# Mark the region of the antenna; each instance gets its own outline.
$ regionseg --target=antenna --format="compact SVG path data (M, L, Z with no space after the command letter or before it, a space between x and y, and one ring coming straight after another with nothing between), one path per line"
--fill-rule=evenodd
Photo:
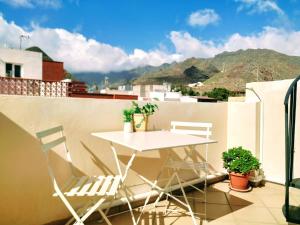
M30 36L28 35L21 35L19 36L20 42L19 48L22 49L22 41L23 39L28 40L30 39Z
M104 81L105 88L106 87L110 86L109 85L109 77L105 76Z

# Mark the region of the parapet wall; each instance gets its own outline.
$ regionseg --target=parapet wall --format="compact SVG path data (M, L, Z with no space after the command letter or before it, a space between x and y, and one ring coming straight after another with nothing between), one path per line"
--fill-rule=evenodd
M35 137L35 132L59 125L64 125L68 145L77 173L89 175L110 174L116 174L117 170L109 144L90 135L90 133L98 131L122 130L122 110L130 105L132 101L120 100L108 100L92 99L35 97L17 96L0 96L0 141L0 160L1 182L0 191L1 195L0 211L2 215L0 219L0 224L44 224L67 217L69 214L59 199L51 196L53 189L47 171L46 162L38 142ZM170 129L170 120L189 121L204 121L213 123L213 134L212 138L218 140L217 144L209 146L209 158L211 174L222 170L221 152L227 149L227 103L195 103L161 102L157 113L150 118L150 129ZM137 179L136 174L139 173L150 179L154 179L167 155L167 151L155 151L139 155L130 172L127 182L130 186L136 186L133 190L135 195L149 190L148 186L143 186L141 180ZM70 173L65 159L65 155L58 151L51 157L57 169L57 174L62 181L66 180ZM124 164L128 161L131 152L127 149L118 148L120 158ZM172 152L179 157L185 157L184 149ZM75 205L82 203L74 201Z

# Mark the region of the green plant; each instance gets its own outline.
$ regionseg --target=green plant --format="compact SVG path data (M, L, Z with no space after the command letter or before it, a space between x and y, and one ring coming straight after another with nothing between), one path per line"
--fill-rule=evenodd
M140 122L135 124L136 129L137 128L140 128L143 122L145 121L146 117L152 115L158 108L157 104L147 103L141 107L141 106L137 105L139 104L133 101L132 104L132 110L133 114L143 114L143 118Z
M229 90L228 90L225 88L214 88L212 91L206 92L203 93L203 96L207 96L211 98L214 98L220 101L227 101L229 96L234 96L234 93Z
M147 103L141 107L137 103L133 101L132 103L132 107L133 113L140 114L142 114L146 116L152 115L158 108L159 107L155 104L149 103Z
M183 85L175 86L177 85L172 85L171 88L171 90L176 92L180 92L183 94L181 95L188 96L199 96L200 94L200 93L195 91L191 88L189 88Z
M126 122L131 122L132 121L133 109L124 109L123 112L123 121Z
M230 172L240 173L244 175L249 173L252 169L253 170L259 169L260 165L258 159L254 156L252 154L249 150L244 149L240 146L241 147L235 147L228 150L227 152L223 152L222 156L224 169L225 168Z

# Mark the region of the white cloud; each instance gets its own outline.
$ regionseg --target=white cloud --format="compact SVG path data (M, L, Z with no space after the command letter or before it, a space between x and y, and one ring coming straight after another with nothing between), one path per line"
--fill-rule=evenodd
M72 71L99 71L104 72L121 70L134 68L140 66L150 65L157 66L163 63L168 63L180 60L182 56L176 54L169 54L164 51L159 49L155 49L147 52L140 49L135 49L132 53L128 54L122 49L108 44L99 42L93 39L89 39L79 33L74 32L70 32L64 29L54 29L39 27L41 26L33 24L29 32L12 22L7 22L0 14L0 42L12 47L17 47L19 44L19 36L22 34L26 34L30 36L30 40L23 42L23 46L26 47L35 45L41 48L54 59L65 63L66 68Z
M206 26L210 24L215 24L220 20L220 16L212 9L206 9L202 10L199 10L195 12L192 13L189 17L188 21L189 25L194 26Z
M73 32L58 28L54 29L46 28L33 24L31 28L26 30L12 22L6 21L0 13L0 45L5 44L6 46L19 47L19 35L26 34L30 36L30 40L24 40L23 45L27 47L35 45L40 47L54 59L65 63L65 67L71 71L99 71L104 72L131 69L140 66L150 65L157 66L163 63L170 63L176 61L181 61L190 57L199 57L206 58L211 57L224 51L235 51L240 49L255 48L263 48L272 49L290 55L300 55L300 31L289 31L282 29L271 27L266 27L259 33L251 35L242 35L238 33L233 34L229 37L221 42L217 43L209 40L205 40L192 36L190 33L182 31L174 31L170 32L169 39L175 48L175 52L169 52L163 47L148 51L140 49L135 49L130 53L126 53L122 48L103 43L93 39L89 39L79 33Z
M274 0L234 0L239 3L240 3L240 6L238 7L238 11L246 10L250 10L249 11L250 14L255 13L263 13L271 11L275 12L279 15L283 15L285 14L284 12L277 4Z
M175 31L171 32L171 39L176 49L177 53L181 54L185 57L189 57L193 56L200 57L212 57L215 55L224 51L235 51L241 49L255 48L253 49L262 48L271 49L279 52L284 53L289 55L300 56L300 31L285 31L287 30L271 27L265 27L261 33L245 36L238 33L233 34L227 39L222 43L216 43L209 41L204 41L200 39L193 37L187 32L177 32Z
M61 7L61 3L60 0L0 0L0 2L2 2L10 5L14 7L35 8L33 7L39 6L47 8L59 8Z
M184 58L195 57L203 57L205 58L210 57L220 52L218 48L213 42L209 41L203 41L194 37L191 36L188 32L184 32L172 31L170 35L170 39L175 47L177 53L184 56Z

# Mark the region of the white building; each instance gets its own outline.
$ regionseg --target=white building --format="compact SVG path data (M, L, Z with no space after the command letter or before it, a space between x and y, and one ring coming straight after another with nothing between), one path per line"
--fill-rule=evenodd
M181 92L150 92L150 94L149 98L154 100L165 101L180 101L180 100L182 96Z
M204 85L202 82L196 82L198 83L194 83L188 84L188 87L200 87Z
M133 90L133 86L131 85L120 85L119 87L118 85L118 90L121 91L132 91Z
M134 85L133 88L133 94L143 98L150 98L150 93L153 92L161 92L165 93L166 92L170 92L171 90L171 85L167 83L162 84L164 85Z
M18 77L30 79L37 79L42 80L42 53L35 52L15 49L4 48L0 48L0 76L14 77Z

